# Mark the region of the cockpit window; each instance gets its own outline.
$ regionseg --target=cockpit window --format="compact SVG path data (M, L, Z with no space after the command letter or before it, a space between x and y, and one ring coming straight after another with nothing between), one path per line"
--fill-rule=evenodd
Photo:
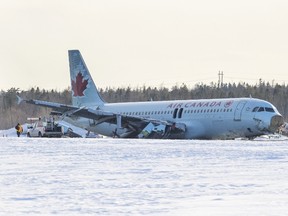
M270 112L274 112L274 109L273 108L265 107L265 111Z
M253 108L252 112L265 112L263 111L270 112L275 112L275 110L273 108L269 107L257 107Z

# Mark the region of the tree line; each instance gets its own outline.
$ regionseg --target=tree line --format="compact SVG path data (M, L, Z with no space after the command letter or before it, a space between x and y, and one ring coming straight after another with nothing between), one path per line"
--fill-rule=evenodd
M220 85L216 83L204 84L200 83L189 89L185 83L168 88L163 86L159 87L149 87L145 86L133 88L129 87L123 88L113 88L109 87L105 88L100 88L99 91L103 99L107 102L121 102L144 101L178 100L193 99L229 98L244 97L250 97L266 100L270 102L277 107L278 111L283 115L286 121L288 117L288 86L285 84L274 84L272 85L268 82L263 82L261 79L257 84L253 85L246 83L231 83ZM48 116L51 110L52 109L22 103L18 106L16 94L25 99L35 99L49 101L66 104L71 104L71 89L69 88L62 91L41 89L38 87L24 91L17 88L12 88L6 91L0 91L0 129L7 129L15 126L18 122L22 124L26 122L28 117L35 117Z

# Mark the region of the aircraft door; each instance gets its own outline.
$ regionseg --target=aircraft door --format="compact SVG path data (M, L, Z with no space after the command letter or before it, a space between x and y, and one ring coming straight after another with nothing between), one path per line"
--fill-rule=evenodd
M234 117L234 121L241 121L242 112L244 107L247 102L248 101L240 101L237 105L236 109L235 110Z
M178 117L178 118L182 118L183 108L177 109L179 108L175 108L173 112L173 117L174 119Z

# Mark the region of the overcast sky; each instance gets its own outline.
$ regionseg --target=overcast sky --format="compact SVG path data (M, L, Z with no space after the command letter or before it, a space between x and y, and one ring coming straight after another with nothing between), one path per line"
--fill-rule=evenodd
M70 85L68 54L68 49L79 49L90 71L97 86L103 88L107 87L168 86L185 83L192 88L195 83L208 83L218 81L218 71L224 71L224 82L247 82L255 85L260 78L268 82L288 83L288 0L282 0L142 0L0 0L0 26L1 30L0 39L0 89L6 90L13 87L24 90L34 87L63 90Z

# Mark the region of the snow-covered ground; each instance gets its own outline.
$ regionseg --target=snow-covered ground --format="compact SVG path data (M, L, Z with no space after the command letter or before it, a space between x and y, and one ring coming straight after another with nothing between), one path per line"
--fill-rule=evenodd
M101 139L65 138L59 139L15 137L0 137L0 215L110 215L166 215L242 215L287 215L288 209L288 141L210 141L188 140L177 141L173 140Z

